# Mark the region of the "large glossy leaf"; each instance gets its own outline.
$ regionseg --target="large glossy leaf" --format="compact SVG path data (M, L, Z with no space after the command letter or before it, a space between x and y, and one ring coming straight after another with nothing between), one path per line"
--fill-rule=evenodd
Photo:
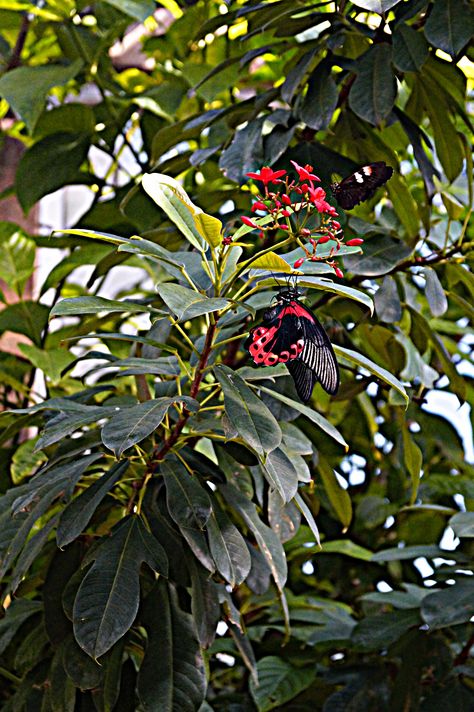
M139 575L141 564L145 562L156 572L166 576L168 571L167 558L161 546L145 527L139 516L130 516L121 521L110 537L105 538L89 557L88 562L94 562L81 583L74 602L74 633L79 646L95 660L110 649L115 642L125 634L132 624L138 610L140 590L139 585Z
M438 276L435 270L431 268L424 268L424 275L426 280L425 293L432 315L436 317L442 316L447 311L448 303L444 289Z
M293 400L278 392L263 386L259 385L259 390L267 393L278 400L300 412L317 425L335 440L346 448L348 447L344 439L337 429L319 413L308 406L298 401Z
M303 287L308 287L331 292L339 296L348 298L360 302L369 309L372 315L374 310L373 302L370 296L361 291L343 284L336 283L328 279L308 276L302 276L298 282L299 285Z
M449 54L454 58L472 37L474 30L474 14L471 5L463 0L437 0L433 6L424 27L425 36L431 44Z
M115 453L116 457L120 457L124 451L142 440L156 430L169 409L174 403L181 402L191 411L196 410L199 406L198 402L186 396L180 397L163 397L143 402L131 407L121 409L117 407L114 414L104 426L102 430L102 442Z
M429 54L428 45L422 33L418 32L409 25L405 23L399 23L396 27L393 37L393 58L395 66L402 71L407 72L419 70L427 59Z
M178 459L168 457L160 466L160 472L165 481L168 512L172 518L181 528L199 530L203 529L211 514L212 508L210 497L197 478L191 475Z
M61 300L51 309L50 316L70 316L88 314L96 314L104 312L124 312L137 313L148 312L151 310L146 305L130 302L107 299L102 297L85 296Z
M142 181L143 188L175 224L190 243L199 250L203 251L205 243L215 247L221 242L221 222L216 218L206 214L192 202L180 183L169 176L158 173L144 174Z
M179 607L178 599L173 589L160 581L149 593L145 602L142 621L147 631L148 644L138 675L138 693L145 712L178 712L195 712L203 701L206 689L206 677L203 659L191 616Z
M42 304L28 301L23 301L10 305L1 310L0 315L0 332L9 331L25 335L33 341L38 347L41 343L41 334L47 323L49 312L49 308Z
M279 445L282 437L280 428L276 420L267 407L254 393L240 376L226 366L221 365L215 368L216 375L222 387L226 412L228 417L243 440L261 456L265 456Z
M460 512L453 516L449 521L450 526L452 527L456 535L461 538L464 537L474 538L474 512L469 511L467 512Z
M276 584L281 591L286 581L287 573L287 564L281 542L276 534L260 520L255 505L249 499L233 486L229 485L223 485L219 489L224 495L229 504L237 510L242 517L247 527L251 530L264 557L271 571Z
M372 276L380 276L386 274L411 254L412 250L402 241L384 235L367 241L364 246L364 253L359 257L347 257L344 261L346 267L353 273L357 275Z
M158 286L157 291L164 302L177 317L181 321L185 321L204 314L217 311L226 307L229 303L228 299L220 298L210 298L198 292L176 284L170 284L166 283Z
M353 4L360 8L364 9L371 12L375 12L381 14L386 12L396 5L402 1L400 0L353 0Z
M60 65L27 66L14 69L5 73L0 80L0 93L8 102L14 110L25 122L31 134L44 108L47 94L54 87L64 85L76 76L82 67L82 61L78 60L68 66Z
M156 7L153 0L103 0L108 4L116 8L130 17L139 22L144 22L155 11Z
M347 490L343 488L339 482L333 469L322 457L318 466L318 473L320 476L325 490L329 500L335 512L337 517L346 530L352 519L352 504L351 499Z
M421 610L421 614L425 622L429 625L431 629L436 629L468 622L472 618L473 612L474 588L474 582L471 577L460 578L454 585L449 585L446 589L430 594L423 599Z
M424 76L419 86L424 106L428 114L434 137L437 155L447 177L451 182L457 177L462 169L464 154L462 143L449 112L451 102L447 99L443 89L430 76Z
M297 492L294 499L296 505L301 512L305 519L309 527L315 538L316 542L319 546L321 545L319 531L315 520L311 511L309 507L306 503L301 494Z
M407 405L409 399L405 389L401 382L387 370L370 360L366 357L356 352L337 345L333 345L336 354L350 362L364 368L382 380L401 394Z
M35 449L40 450L61 440L78 430L83 426L88 425L111 415L115 412L115 408L111 407L87 406L77 403L74 412L62 412L47 421L46 425L37 441Z
M376 126L387 118L393 107L396 95L396 83L391 64L392 56L391 46L386 43L379 43L372 46L357 62L357 77L351 88L349 96L349 103L352 110L361 118Z
M85 529L99 504L114 485L125 473L130 464L128 459L114 465L114 466L68 505L63 512L57 530L57 539L58 545L62 548L78 537Z
M42 604L38 601L32 601L24 598L21 598L13 601L6 611L5 615L0 622L0 653L3 653L22 624L33 615L40 612L42 608Z
M295 495L298 487L298 474L292 462L282 449L278 447L268 454L261 466L264 475L269 483L271 488L277 491L285 503L290 502Z
M214 511L207 522L207 531L210 549L218 570L227 582L233 587L243 582L250 571L251 561L249 552L244 539L237 528L221 510L214 507Z
M422 622L420 616L418 609L410 609L406 610L398 610L380 615L369 616L361 620L355 627L352 634L352 642L357 650L369 651L373 651L385 649L390 645L395 642L409 629L415 627L419 627Z
M250 681L250 691L259 712L266 712L282 705L295 697L301 692L310 686L314 680L316 672L313 666L305 667L295 667L278 656L268 656L259 660L257 664L258 685L254 682Z
M29 238L21 228L13 223L7 222L0 222L0 279L1 279L20 295L27 281L33 273L35 256L35 242Z
M308 84L307 93L302 104L300 111L300 119L309 127L317 131L326 129L330 123L337 105L338 97L338 89L331 72L332 66L323 62L318 65L309 80Z

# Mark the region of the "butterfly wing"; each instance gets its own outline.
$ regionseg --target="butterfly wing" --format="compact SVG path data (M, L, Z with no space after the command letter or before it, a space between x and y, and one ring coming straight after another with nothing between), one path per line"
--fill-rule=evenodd
M346 210L350 210L358 204L370 198L375 192L377 188L389 180L393 173L393 169L382 161L372 163L362 167L357 171L344 179L339 183L332 184L331 189L339 205Z
M309 399L315 384L318 380L328 393L333 394L337 391L339 384L339 375L337 362L330 342L323 328L313 313L296 298L285 304L266 310L261 325L253 328L245 344L255 364L270 366L284 362L293 378L298 395L306 403Z

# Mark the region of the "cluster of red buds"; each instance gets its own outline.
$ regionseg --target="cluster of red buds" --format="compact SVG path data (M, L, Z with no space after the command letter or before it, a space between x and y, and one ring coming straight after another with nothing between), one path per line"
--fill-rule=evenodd
M269 167L262 167L259 173L247 173L247 176L263 184L263 194L258 195L251 209L252 213L260 213L257 217L270 217L271 220L259 225L254 219L246 216L240 218L245 225L259 230L259 237L263 238L266 232L278 229L293 233L297 242L304 251L305 256L296 260L293 266L296 270L307 260L325 262L334 269L336 276L341 277L344 275L334 259L343 244L350 246L360 246L364 241L360 238L354 238L346 242L340 224L337 220L338 214L336 208L327 202L325 189L316 185L321 179L313 173L313 167L309 165L301 166L294 161L290 161L298 175L298 180L290 179L285 170L274 170ZM332 240L334 244L327 255L322 256L318 254L317 247ZM319 225L309 228L308 223L315 213L319 214ZM279 189L275 190L269 188L280 183Z

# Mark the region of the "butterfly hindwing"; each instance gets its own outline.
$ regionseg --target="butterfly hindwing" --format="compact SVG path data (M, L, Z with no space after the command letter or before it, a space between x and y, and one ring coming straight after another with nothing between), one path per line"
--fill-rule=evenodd
M331 394L336 393L339 383L339 375L337 362L330 342L323 328L313 313L298 300L296 290L281 290L277 306L271 307L264 312L262 324L252 329L245 345L256 365L272 366L284 362L293 378L298 395L305 402L309 400L315 384L318 380L324 389Z
M378 187L382 185L389 180L393 173L393 169L382 161L369 164L358 169L356 172L345 178L339 183L332 183L331 189L339 205L345 210L350 210L358 204L372 197Z

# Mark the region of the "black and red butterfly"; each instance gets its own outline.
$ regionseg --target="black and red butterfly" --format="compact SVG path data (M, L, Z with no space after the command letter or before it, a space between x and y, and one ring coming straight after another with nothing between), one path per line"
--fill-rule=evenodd
M252 328L244 345L257 366L271 366L284 362L293 378L297 392L302 401L306 402L310 399L315 383L319 381L324 390L332 395L337 392L339 385L339 373L337 361L329 338L314 314L298 300L299 292L294 286L280 289L275 304L264 311L262 324Z
M345 178L340 182L331 184L330 188L339 205L345 210L350 210L360 203L370 198L375 193L376 189L388 181L391 177L393 173L392 167L386 165L384 161L379 161L367 165L360 168L354 173Z

